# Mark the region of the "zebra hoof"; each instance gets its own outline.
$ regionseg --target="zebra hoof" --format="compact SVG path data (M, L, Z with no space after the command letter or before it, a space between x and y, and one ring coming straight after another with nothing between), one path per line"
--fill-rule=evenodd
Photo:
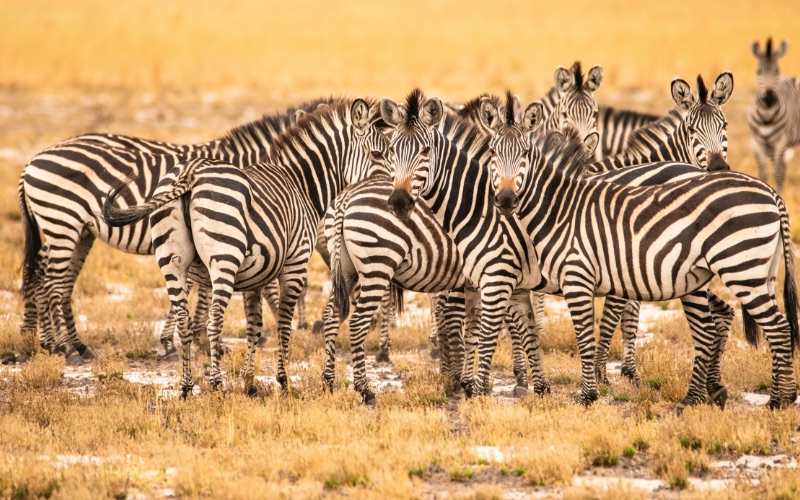
M257 347L262 348L266 347L267 343L267 339L265 335L261 334L258 338L258 339L255 344Z
M551 389L549 381L548 382L538 383L534 383L534 393L540 396L543 396L551 393Z
M86 362L80 355L77 351L74 351L66 356L66 361L67 365L73 366L77 366L85 364Z
M718 406L724 410L726 402L728 398L728 392L727 388L723 386L719 388L714 392L710 396L712 402Z
M324 327L324 323L322 320L318 320L313 323L312 330L311 330L313 334L318 335L322 333Z
M578 397L578 402L587 408L598 399L598 394L596 390L592 390L588 391L582 391Z
M172 362L176 362L180 360L180 357L176 349L173 348L165 353L160 359L163 361Z
M640 378L637 372L635 367L623 366L621 369L621 374L628 379L630 383L637 387L639 386L640 382Z
M433 359L438 359L441 357L440 350L437 348L435 347L431 349L430 354L430 358Z
M246 392L246 396L250 398L256 398L258 395L258 391L255 385L252 385L247 388Z
M181 397L180 395L181 400L186 400L188 396L188 395L192 393L193 387L189 386L181 386Z
M368 406L372 406L373 407L377 405L377 399L375 395L372 391L366 390L368 391L363 392L362 395L364 404Z
M93 361L99 358L98 357L91 347L84 345L81 346L76 349L84 361Z
M376 363L391 363L391 358L390 360L389 352L384 350L380 350L378 354L376 356Z
M524 398L528 396L529 395L529 391L527 387L518 385L513 389L513 393L515 397L520 398Z

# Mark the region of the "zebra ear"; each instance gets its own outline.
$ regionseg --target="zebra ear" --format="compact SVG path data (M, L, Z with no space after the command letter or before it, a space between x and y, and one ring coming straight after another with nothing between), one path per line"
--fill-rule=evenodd
M783 40L780 45L774 56L776 59L782 57L786 52L788 48L788 44L786 40Z
M294 116L294 120L297 121L307 114L307 112L301 109L297 109L299 110L296 110Z
M712 100L719 106L721 106L727 102L732 94L734 83L732 73L727 71L719 75L716 80L712 96Z
M380 101L380 108L381 116L388 125L395 127L399 126L404 121L403 113L397 104L389 98L382 97Z
M584 85L587 88L591 91L594 92L599 88L602 82L603 78L603 71L601 65L596 65L590 69L587 79Z
M366 129L370 124L369 113L369 106L364 99L358 98L351 104L351 120L354 126L359 129L362 130Z
M752 44L752 52L755 57L760 58L762 54L761 55L760 49L760 45L758 41L754 41Z
M524 111L521 125L522 131L529 132L533 130L543 122L544 114L544 106L542 102L537 100L530 104Z
M500 116L496 107L488 97L482 97L480 102L479 113L479 118L481 125L491 132L493 133L497 131L501 124Z
M681 78L676 78L672 81L671 88L672 96L674 101L678 107L684 110L688 110L695 101L695 97L692 93L689 84Z
M599 141L599 133L595 131L586 136L583 141L584 146L584 150L588 158L592 157L598 145Z
M555 73L554 77L554 81L556 89L562 94L566 93L573 85L574 83L572 72L562 66L559 66Z
M443 106L440 100L436 97L431 97L423 104L420 116L420 120L425 126L432 127L438 124L441 120L443 116Z

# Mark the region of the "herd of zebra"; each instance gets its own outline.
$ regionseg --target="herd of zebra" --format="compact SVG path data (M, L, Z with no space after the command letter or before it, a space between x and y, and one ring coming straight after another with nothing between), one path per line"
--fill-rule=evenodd
M340 324L349 316L354 386L368 404L376 402L366 377L364 341L374 315L382 309L381 359L388 359L393 313L401 306L403 288L432 295L432 339L441 354L441 368L457 391L476 396L489 392L491 363L501 329L507 328L511 336L518 395L527 392L529 372L535 393L550 392L539 343L544 327L542 293L564 296L575 329L582 368L581 403L589 404L598 398L598 383L607 383L605 368L610 340L620 321L623 338L623 375L637 380L634 346L640 302L680 298L691 329L696 354L687 395L678 408L708 400L724 407L728 395L719 368L734 315L731 307L707 288L715 275L741 300L746 339L755 346L762 330L772 352L771 408L783 407L797 399L792 356L798 341L797 296L787 210L781 196L785 149L800 142L800 86L797 79L778 76L777 60L786 52L786 41L775 51L769 39L763 52L755 42L752 51L758 59L758 90L748 118L762 181L731 170L727 162L727 121L722 109L733 91L733 75L724 71L709 89L698 75L696 91L682 78L671 81L671 94L676 106L665 117L597 106L594 95L604 79L600 65L584 74L579 63L555 71L555 84L544 97L524 108L510 91L503 99L485 94L462 105L446 104L415 89L399 104L391 100L331 98L315 100L231 130L221 138L203 144L181 145L110 134L86 134L62 142L36 155L24 169L17 189L25 230L23 336L38 336L41 347L76 365L97 357L78 337L71 304L75 281L96 238L127 253L154 254L164 276L171 307L162 339L166 360L182 360L181 390L184 397L194 387L190 349L199 332L207 334L210 358L209 383L220 387L221 329L226 308L236 290L245 293L247 356L243 373L247 394L254 394L254 354L261 337L263 299L270 305L278 323L278 383L288 388L287 355L295 306L300 304L300 326L307 324L302 308L309 257L316 248L331 268L332 295L322 317L326 359L323 377L332 390L336 339ZM784 316L776 306L775 281L781 257L785 261ZM606 296L599 342L595 342L594 296ZM764 182L766 156L774 160L777 191ZM199 286L199 303L192 318L187 299L193 282ZM179 355L172 338L177 331L182 347Z

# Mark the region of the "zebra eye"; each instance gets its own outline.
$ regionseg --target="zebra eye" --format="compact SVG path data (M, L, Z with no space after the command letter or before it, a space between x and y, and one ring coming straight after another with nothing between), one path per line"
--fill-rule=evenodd
M430 152L430 148L431 147L427 146L423 148L420 153L424 156L428 156Z
M494 148L488 148L490 149L488 151L490 155L495 156L496 156L496 152Z
M381 151L373 150L371 152L371 156L375 159L381 159L383 158L383 154Z

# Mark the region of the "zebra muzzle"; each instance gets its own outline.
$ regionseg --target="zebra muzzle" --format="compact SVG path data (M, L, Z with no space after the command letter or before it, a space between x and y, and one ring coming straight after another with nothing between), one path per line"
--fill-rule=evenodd
M393 191L388 200L389 207L395 216L402 219L408 218L415 205L415 200L405 189L397 189Z
M712 153L709 158L708 170L712 172L719 171L729 171L730 167L729 165L720 153Z
M513 215L519 203L519 199L516 193L515 193L510 190L500 190L495 198L494 202L497 209L505 216Z

